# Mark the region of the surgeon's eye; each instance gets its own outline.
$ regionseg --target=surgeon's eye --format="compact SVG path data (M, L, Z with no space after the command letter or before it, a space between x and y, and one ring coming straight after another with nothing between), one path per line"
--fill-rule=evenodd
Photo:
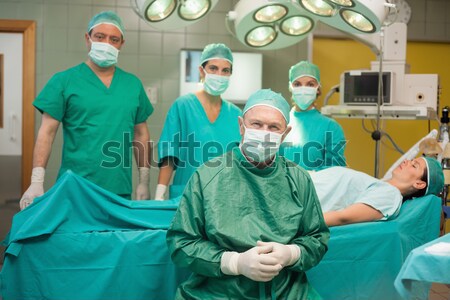
M257 122L254 122L250 124L252 128L257 129L255 128L260 128L262 126L261 123Z
M93 39L96 41L100 41L104 39L105 37L105 35L98 33L93 35Z
M208 66L208 70L212 72L216 72L218 70L217 66L213 65L209 65L211 66Z
M113 36L114 37L110 37L110 42L115 45L116 45L120 44L121 40L121 38Z

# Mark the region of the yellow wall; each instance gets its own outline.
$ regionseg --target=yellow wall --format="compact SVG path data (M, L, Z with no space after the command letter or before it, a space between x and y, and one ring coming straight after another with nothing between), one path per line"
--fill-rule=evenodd
M313 44L313 60L321 69L322 97L318 100L321 104L325 95L333 85L339 84L340 74L348 70L370 68L370 62L377 59L367 46L352 40L321 38L315 37ZM440 108L450 104L450 44L446 44L409 42L407 46L407 62L410 66L410 74L439 74L441 87ZM341 119L336 120L342 125L348 142L346 152L348 164L351 168L374 175L375 165L375 142L362 126L362 119ZM406 151L432 129L438 128L438 122L434 120L383 120L382 129L390 135L402 150ZM387 170L401 155L393 149L388 139L383 138L380 147L379 177L382 177ZM376 125L367 118L364 122L366 128L372 132ZM336 94L330 99L329 104L338 104L340 95Z

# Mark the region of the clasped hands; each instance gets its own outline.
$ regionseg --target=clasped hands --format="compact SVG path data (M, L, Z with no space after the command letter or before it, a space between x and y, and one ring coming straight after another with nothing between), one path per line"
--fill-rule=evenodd
M221 269L224 274L231 275L243 275L255 281L266 282L272 280L285 267L293 264L300 258L300 248L296 245L286 245L274 242L266 242L258 241L256 246L242 253L232 252L224 252L221 261Z

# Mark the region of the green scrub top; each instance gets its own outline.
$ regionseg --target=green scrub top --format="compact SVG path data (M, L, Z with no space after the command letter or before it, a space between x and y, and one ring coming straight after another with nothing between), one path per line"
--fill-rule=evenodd
M180 196L186 184L193 173L200 165L209 160L224 153L237 146L241 138L238 123L238 116L241 116L241 110L235 105L227 101L223 100L220 112L217 118L214 122L210 122L202 105L195 94L187 94L177 99L173 104L168 112L164 126L158 145L159 164L164 158L173 157L175 161L175 173L169 195L171 198Z
M318 110L312 109L307 111L297 112L294 107L290 113L290 122L289 124L292 128L280 148L280 154L293 161L308 170L319 170L334 166L346 166L346 161L344 154L346 142L342 127L333 119L322 115Z
M110 87L106 87L92 70L84 62L74 67L54 75L39 94L33 104L41 113L45 112L63 124L63 135L64 141L62 153L62 163L59 171L58 178L66 171L70 169L77 174L114 193L128 195L132 193L132 141L134 137L134 126L145 121L154 110L139 79L135 76L116 67Z
M312 289L307 280L305 271L317 265L327 250L329 231L324 221L320 205L311 179L307 172L292 162L277 156L272 166L265 169L257 169L245 159L237 147L224 155L206 163L195 171L187 185L182 197L176 214L167 234L167 242L173 261L181 267L187 267L193 272L192 276L178 288L176 299L265 299L270 296L280 299L307 299L308 294L312 300ZM298 245L301 250L300 258L294 265L284 268L271 282L265 283L256 282L242 275L236 276L224 275L220 269L220 263L223 252L228 251L244 252L255 246L258 240Z

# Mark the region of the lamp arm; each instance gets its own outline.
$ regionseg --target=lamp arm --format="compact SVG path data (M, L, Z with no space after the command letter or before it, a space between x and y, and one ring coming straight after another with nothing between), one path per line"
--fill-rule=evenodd
M141 15L138 9L137 5L136 0L130 0L130 5L134 12L141 18Z
M230 26L232 22L234 22L236 18L236 12L234 11L229 11L226 16L225 21L225 27L230 34L234 37L237 38L235 30L234 31L233 26Z

